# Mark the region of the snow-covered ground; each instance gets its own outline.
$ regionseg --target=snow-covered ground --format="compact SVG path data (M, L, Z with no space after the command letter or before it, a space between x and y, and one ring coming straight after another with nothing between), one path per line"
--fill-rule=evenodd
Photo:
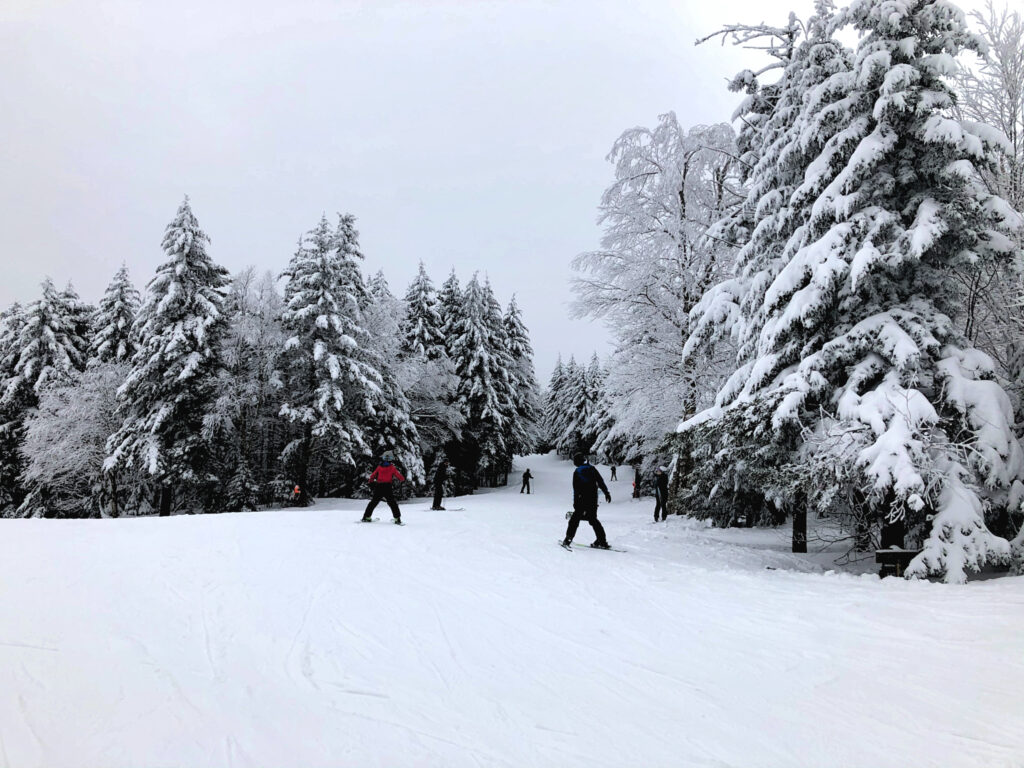
M631 502L627 478L610 484L614 502L600 511L611 541L628 553L561 550L572 467L548 457L529 457L536 494L520 496L517 485L450 501L466 511L431 512L423 501L404 503L405 528L386 522L358 525L359 501L322 502L312 509L228 515L93 521L0 520L0 766L80 766L492 766L795 767L1024 766L1024 578L1006 578L956 587L822 572L820 561L786 553L784 533L714 532L680 519L651 524L651 501ZM593 540L585 523L576 541Z

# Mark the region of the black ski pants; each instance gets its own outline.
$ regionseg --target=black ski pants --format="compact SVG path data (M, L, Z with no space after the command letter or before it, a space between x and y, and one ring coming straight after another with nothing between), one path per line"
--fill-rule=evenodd
M436 509L440 508L442 504L443 492L443 485L435 485L434 492L433 502L432 507Z
M522 482L521 493L525 492L526 494L530 494L530 480L525 478Z
M654 518L655 522L667 519L667 504L660 494L656 494L656 506L654 512ZM658 517L660 512L660 518Z
M379 502L383 499L390 508L395 519L400 519L400 510L395 498L393 486L389 483L373 483L371 486L372 497L368 505L364 514L364 518L369 518Z
M570 518L566 534L566 540L571 542L575 536L579 525L581 521L587 521L593 528L596 536L595 543L606 544L606 535L602 525L597 517L597 510L596 505L594 507L576 508Z

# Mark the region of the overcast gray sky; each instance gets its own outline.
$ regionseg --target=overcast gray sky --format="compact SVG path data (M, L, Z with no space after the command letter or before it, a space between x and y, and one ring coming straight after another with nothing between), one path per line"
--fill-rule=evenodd
M177 1L173 3L4 1L0 6L0 247L0 305L34 299L45 274L62 284L70 279L85 299L95 302L122 260L141 289L161 259L161 235L185 193L212 242L211 256L234 272L250 264L277 272L287 264L298 237L325 213L352 212L357 218L369 274L382 267L395 293L402 295L421 258L438 285L454 266L464 281L476 270L488 273L503 304L516 292L534 341L539 376L546 381L558 351L584 356L606 349L607 332L598 325L568 320L570 258L597 245L596 206L612 175L605 157L614 139L627 127L654 124L659 113L674 109L685 126L727 120L738 99L725 88L726 79L758 56L714 43L695 47L694 39L730 22L783 21L791 8L806 16L811 0L687 2L681 0L444 2Z

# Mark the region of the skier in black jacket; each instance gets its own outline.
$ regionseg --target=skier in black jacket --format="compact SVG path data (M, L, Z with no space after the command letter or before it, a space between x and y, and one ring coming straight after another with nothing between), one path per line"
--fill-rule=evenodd
M603 527L597 518L598 496L598 489L603 491L606 501L611 503L611 497L607 487L598 470L589 463L583 454L578 453L572 458L576 468L573 475L573 503L574 507L562 546L569 547L577 531L580 522L584 520L590 523L597 537L592 547L606 549L610 548Z
M655 522L659 522L659 511L661 521L667 520L668 476L666 467L659 466L655 473L655 490L656 506L654 512L654 518Z
M436 470L434 478L434 493L433 504L431 509L441 511L445 509L442 505L442 500L444 489L444 485L447 477L449 465L447 459L442 459Z
M530 482L533 477L528 467L522 476L522 485L520 493L524 492L528 495L530 494L531 490Z

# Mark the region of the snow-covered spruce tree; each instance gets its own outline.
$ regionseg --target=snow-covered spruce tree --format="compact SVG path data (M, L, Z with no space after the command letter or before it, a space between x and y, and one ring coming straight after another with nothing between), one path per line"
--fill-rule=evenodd
M90 363L129 363L134 356L137 346L132 331L136 315L140 305L140 295L130 280L126 265L122 265L108 286L93 320L95 329L90 348Z
M493 484L507 484L507 474L511 469L514 454L526 452L530 445L530 425L519 418L517 391L519 381L517 364L512 356L501 307L494 293L489 278L485 278L483 289L486 305L486 320L489 331L490 344L496 364L504 370L504 376L495 379L495 383L499 390L499 398L504 404L503 420L505 425L504 452L494 468Z
M951 320L960 293L950 274L955 267L1008 259L1014 246L1004 232L1019 219L1005 201L985 190L977 171L994 163L1002 144L995 131L947 117L953 99L945 79L955 72L954 56L979 45L956 8L943 2L858 0L840 16L862 34L852 74L836 74L847 94L833 103L841 129L826 141L819 157L807 169L804 185L815 188L809 221L787 242L788 263L749 303L764 306L766 315L756 336L756 353L719 392L719 407L701 419L728 419L730 408L767 433L789 435L797 446L806 432L841 427L852 433L860 449L835 455L835 462L854 460L868 492L861 502L888 531L904 528L924 546L907 573L913 576L936 575L957 583L987 562L1008 560L1009 544L986 529L982 499L997 507L1019 503L1024 460L1012 430L1010 401L994 379L991 359L964 345Z
M381 375L381 389L374 401L374 412L365 425L371 452L362 458L361 467L368 476L383 453L391 453L409 481L409 488L424 480L424 466L418 430L412 419L412 408L404 390L400 355L403 339L400 329L404 323L405 305L393 295L382 272L377 272L368 283L369 304L365 313L366 324L371 340L368 350L369 358Z
M20 383L9 386L15 379L15 369L20 353L19 341L25 320L23 307L17 302L0 313L0 514L6 516L14 511L24 497L21 481L22 463L19 449L23 432L23 417L28 406L28 390Z
M405 296L406 312L401 328L403 354L433 359L439 356L445 350L442 332L442 319L439 311L437 294L421 260L415 279L409 286Z
M568 364L563 363L561 354L559 354L544 394L543 417L543 437L545 445L551 448L556 448L564 420L563 406L567 379Z
M738 142L744 149L742 172L747 194L744 204L730 213L714 228L742 240L733 275L709 289L691 311L689 335L682 357L687 361L700 361L699 353L726 340L736 348L732 380L741 380L758 355L758 339L770 309L763 301L764 293L789 262L800 240L793 235L808 225L813 204L828 174L806 174L813 163L828 167L828 156L821 153L826 141L846 126L845 108L838 103L847 93L853 53L832 38L833 10L829 2L817 2L817 11L804 28L791 16L787 28L733 28L739 43L762 38L779 44L771 47L772 58L764 71L783 69L778 81L762 88L751 72L740 73L730 87L749 91L736 114L742 125ZM781 470L793 448L791 436L761 430L756 412L743 417L734 412L728 420L699 418L678 434L676 481L687 489L680 502L696 514L726 523L741 514L748 522L776 523L780 505L795 507L789 474ZM718 403L731 397L729 386L719 389ZM622 388L613 369L610 384L613 390Z
M365 358L371 339L363 324L363 306L369 300L357 262L358 247L349 216L341 216L338 230L332 230L325 216L303 239L283 275L287 278L282 319L285 341L281 364L284 383L284 400L279 414L293 426L293 435L282 455L291 480L300 487L299 504L309 504L313 493L312 482L316 480L318 493L340 478L327 476L312 465L315 456L320 465L355 468L358 458L371 452L363 427L373 413L374 401L381 393L382 375Z
M505 438L508 414L514 411L514 404L510 400L509 373L507 355L495 347L494 331L487 294L475 274L467 285L463 294L461 316L457 325L452 329L450 342L458 383L456 400L466 420L460 456L452 458L455 465L471 476L477 486L482 481L493 482L509 456Z
M131 370L119 393L125 422L109 440L105 469L144 473L159 492L159 515L170 515L172 508L203 500L221 481L210 472L211 447L208 430L222 370L221 348L226 326L223 306L228 284L227 271L212 261L205 248L209 238L201 229L186 197L167 228L161 245L167 257L147 286L146 296L136 318L134 332L139 347L133 357Z
M70 383L85 366L84 350L87 341L79 335L80 307L67 292L58 292L49 278L42 283L42 296L26 308L17 342L17 360L14 365L13 374L6 385L12 399L17 397L17 390L26 390L30 404L34 406L36 397L47 385Z
M554 425L556 429L556 450L560 456L571 456L578 451L586 451L588 447L583 444L582 428L589 414L586 386L586 369L576 361L574 357L570 357L570 361L564 368L564 383L557 408L557 420Z
M18 509L18 516L70 517L119 516L124 512L130 489L117 470L104 471L107 439L121 426L117 393L130 369L123 363L94 363L72 381L48 385L40 393L38 407L30 411L26 419L23 445L24 467L23 478L28 494Z
M534 451L540 441L540 396L533 361L533 351L530 341L529 334L514 295L506 310L503 320L507 351L513 361L512 374L512 386L515 405L515 417L518 429L509 435L510 449L514 455L525 455Z
M441 320L441 334L449 357L454 361L454 343L458 328L463 320L463 291L453 268L451 273L442 285L438 295L438 310Z

